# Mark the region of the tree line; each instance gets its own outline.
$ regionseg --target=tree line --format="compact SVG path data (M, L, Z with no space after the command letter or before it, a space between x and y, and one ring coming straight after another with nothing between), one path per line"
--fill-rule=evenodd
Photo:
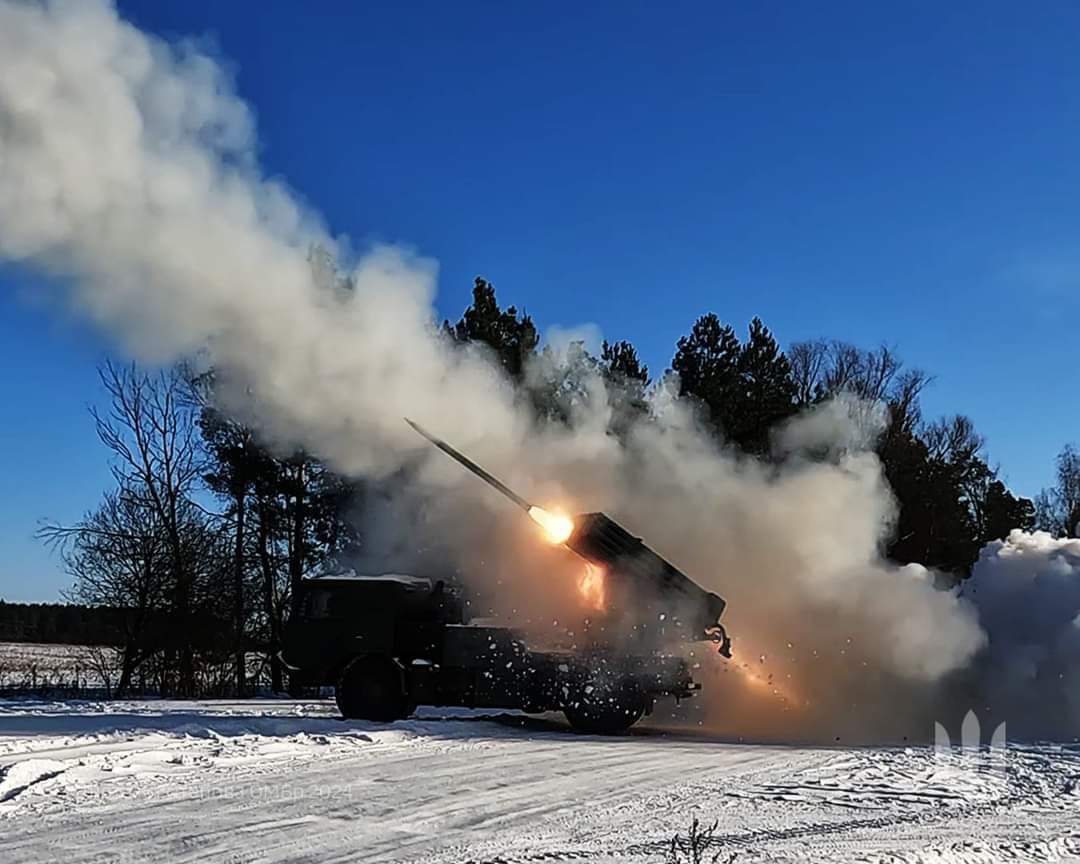
M72 582L67 600L114 610L117 693L148 685L164 695L221 695L296 687L278 657L296 586L305 575L348 560L364 541L356 529L364 504L364 483L335 474L315 453L274 451L254 429L217 410L214 371L197 374L182 366L154 373L110 362L100 369L109 405L93 411L98 437L109 453L114 483L97 507L74 525L47 524L40 536L58 549ZM962 416L924 420L918 399L929 377L904 365L891 348L863 349L838 340L795 343L785 353L761 319L753 319L744 338L712 312L701 316L677 345L662 384L674 382L719 444L762 459L772 459L771 442L778 425L803 410L844 392L881 407L885 426L875 446L899 507L897 527L885 553L900 563L918 562L957 580L969 574L981 546L1015 528L1041 527L1057 533L1075 532L1080 516L1080 455L1067 446L1058 461L1057 483L1032 501L1013 495L1000 479L971 420ZM576 401L586 398L583 372L599 372L621 395L610 421L615 436L648 416L647 390L658 385L629 341L604 342L598 358L576 343L558 363L549 362L533 319L513 306L501 307L490 282L476 278L471 303L456 323L444 322L443 337L453 342L486 344L536 416L550 422L570 422Z

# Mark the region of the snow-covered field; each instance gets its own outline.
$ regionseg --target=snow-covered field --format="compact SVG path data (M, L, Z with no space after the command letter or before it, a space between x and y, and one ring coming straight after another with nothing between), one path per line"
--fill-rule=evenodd
M976 751L934 755L926 749L785 747L731 743L643 728L626 737L602 738L573 734L554 722L436 710L390 726L340 721L330 703L255 700L228 702L0 703L0 860L7 862L166 862L387 861L445 862L664 861L667 838L686 829L693 815L718 826L706 860L769 861L985 862L1080 858L1080 748L1053 745L1010 747L1003 770Z
M27 675L33 670L39 670L42 674L53 673L91 672L98 663L98 657L103 653L110 655L115 654L115 649L103 647L45 643L9 642L0 642L0 671L13 675Z
M84 691L88 688L104 691L107 681L114 681L119 673L119 658L117 650L111 647L44 643L0 642L0 691L10 694L12 690L33 691L51 688Z

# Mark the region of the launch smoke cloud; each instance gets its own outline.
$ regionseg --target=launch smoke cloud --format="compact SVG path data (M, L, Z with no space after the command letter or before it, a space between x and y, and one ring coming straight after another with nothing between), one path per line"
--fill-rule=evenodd
M828 735L840 725L872 730L903 715L918 718L940 682L971 665L989 641L973 603L934 589L922 568L896 568L879 556L895 512L872 451L873 413L831 405L793 423L780 436L788 458L779 469L725 452L699 431L690 412L663 387L651 395L651 420L629 431L624 444L606 434L617 395L594 374L565 425L539 425L516 404L512 386L481 348L453 346L439 335L434 312L436 264L405 249L385 246L368 249L350 263L348 290L311 262L312 247L348 259L317 215L285 186L259 173L253 117L220 64L192 43L167 44L132 27L104 0L41 3L0 0L0 258L53 276L70 305L142 361L161 362L197 355L218 369L225 405L255 423L263 436L281 447L301 445L351 475L380 479L419 464L419 484L455 490L430 506L423 527L470 571L504 584L512 607L530 596L551 595L566 564L552 550L523 552L524 533L499 541L478 511L510 523L443 458L432 459L402 416L436 428L533 501L561 503L569 512L607 509L702 584L726 598L739 661L757 666L744 682L715 685L716 723L727 730ZM368 534L393 552L420 490L397 489L385 504L396 518L372 510ZM800 714L776 712L769 676ZM834 454L830 462L799 455L824 438ZM998 651L996 628L988 643Z

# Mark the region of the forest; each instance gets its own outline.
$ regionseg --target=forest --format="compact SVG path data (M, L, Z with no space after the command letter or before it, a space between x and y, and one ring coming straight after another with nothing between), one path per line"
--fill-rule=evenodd
M223 695L298 689L277 657L297 584L306 575L347 563L366 541L358 527L367 491L363 481L338 475L313 452L280 453L261 440L258 431L216 410L214 370L195 372L185 365L153 371L108 362L100 370L108 404L92 409L98 435L115 479L98 504L75 524L46 523L39 536L59 554L72 583L65 600L107 611L117 658L111 689L118 695L148 688L163 695ZM514 306L500 306L493 284L477 277L471 304L457 322L443 322L441 337L453 343L482 343L489 348L538 422L567 423L582 371L599 372L619 396L608 433L619 437L636 422L649 422L649 388L674 387L721 446L764 461L776 458L770 444L779 425L799 412L845 392L880 410L884 424L874 446L897 503L897 522L884 554L898 563L916 562L934 570L943 590L968 577L983 545L1017 528L1075 535L1080 519L1080 452L1066 444L1058 456L1053 484L1031 501L1007 489L970 417L925 418L919 397L931 380L926 372L906 365L892 346L862 347L829 338L788 345L786 352L760 318L753 319L743 334L712 312L699 317L674 347L670 367L654 377L630 341L604 342L597 357L575 342L562 363L534 363L548 351L532 318Z

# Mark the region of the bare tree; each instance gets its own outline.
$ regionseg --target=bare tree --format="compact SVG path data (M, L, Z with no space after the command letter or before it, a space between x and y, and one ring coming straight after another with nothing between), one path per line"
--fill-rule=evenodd
M1037 527L1060 536L1080 537L1080 452L1075 445L1069 444L1064 447L1057 457L1055 485L1040 492L1035 501Z
M977 457L984 447L985 439L975 431L974 424L967 416L956 415L948 419L942 418L923 427L922 437L926 444L931 457L945 462L956 463L968 463Z
M165 541L171 578L173 627L180 633L186 628L191 615L193 578L193 562L188 560L182 535L184 510L190 505L192 494L200 476L201 454L188 381L182 370L175 367L152 375L138 371L134 365L120 366L109 362L100 369L101 381L111 399L107 412L91 409L99 438L114 455L112 471L123 496L147 511L157 523ZM186 641L179 649L178 688L181 693L193 693L195 682L192 648Z
M109 646L89 646L84 656L89 667L105 690L106 699L112 698L114 692L113 685L123 673L124 663L124 653ZM125 686L125 691L130 684L130 680Z
M123 659L118 690L129 688L134 671L155 652L163 650L176 660L165 660L163 686L187 695L196 691L195 663L196 607L212 608L208 598L219 582L220 538L209 523L213 518L195 500L203 460L187 378L178 367L150 375L133 367L108 363L100 369L101 380L110 398L107 410L91 409L98 436L112 454L111 469L117 485L98 508L74 526L47 525L41 532L45 541L61 546L67 567L74 580L73 595L86 603L117 608L123 612ZM178 674L174 683L170 672L174 667Z
M842 341L815 340L793 344L787 353L796 387L796 401L804 407L820 399L846 392L870 402L898 405L902 409L910 409L917 401L918 395L928 382L927 375L917 370L904 370L902 362L891 347L883 345L869 351Z
M101 505L73 526L47 525L38 533L46 543L60 548L66 568L74 583L69 596L79 602L123 611L119 614L121 661L117 692L126 692L136 669L155 649L150 619L153 612L165 609L169 582L166 550L158 521L137 499L120 491L107 493Z
M787 355L791 368L791 375L796 387L795 403L801 407L807 407L824 395L824 378L829 352L829 344L824 340L819 340L800 342L790 346Z

